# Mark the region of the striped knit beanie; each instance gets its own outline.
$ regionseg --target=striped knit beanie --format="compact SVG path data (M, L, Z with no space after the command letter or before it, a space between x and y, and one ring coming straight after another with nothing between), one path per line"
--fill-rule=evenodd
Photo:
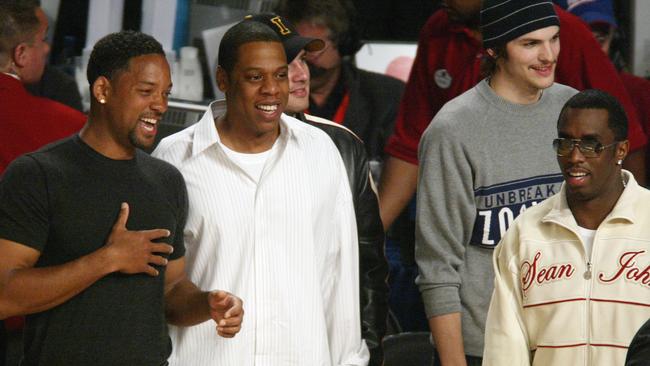
M483 38L483 42L484 48L493 48L497 46L504 45L508 42L530 32L543 28L551 26L559 26L559 20L553 6L552 1L546 0L483 0L480 16L480 25Z

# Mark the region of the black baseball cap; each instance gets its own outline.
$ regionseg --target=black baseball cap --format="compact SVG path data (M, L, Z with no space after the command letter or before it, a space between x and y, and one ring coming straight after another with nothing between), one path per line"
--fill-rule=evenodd
M309 52L318 51L322 50L325 46L324 41L320 39L304 37L300 36L293 25L285 18L273 13L263 13L259 14L246 16L245 19L260 22L270 27L280 38L284 46L287 59L287 62L292 62L299 53L304 49Z

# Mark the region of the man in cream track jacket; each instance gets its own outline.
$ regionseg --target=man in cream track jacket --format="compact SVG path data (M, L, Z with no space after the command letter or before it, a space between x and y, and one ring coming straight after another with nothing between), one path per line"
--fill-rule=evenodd
M487 318L483 365L623 365L629 343L637 330L650 316L650 230L647 222L650 218L650 192L638 185L630 173L620 168L628 152L627 119L617 100L602 91L588 90L575 95L565 105L558 120L558 137L553 144L564 179L560 193L528 210L517 218L496 249L494 255L495 287Z

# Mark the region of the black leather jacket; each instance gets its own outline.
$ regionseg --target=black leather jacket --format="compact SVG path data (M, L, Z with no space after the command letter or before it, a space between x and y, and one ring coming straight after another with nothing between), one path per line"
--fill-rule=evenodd
M370 350L370 365L381 365L383 360L383 354L381 342L386 330L386 323L388 311L388 286L386 281L388 273L388 266L384 253L384 234L379 212L378 201L368 162L367 154L362 141L351 131L335 123L321 118L303 114L298 114L297 118L326 132L331 138L339 150L345 165L352 193L357 224L359 248L360 272L360 299L362 336L365 340Z
M650 364L650 318L637 332L633 338L629 346L627 355L626 357L625 366L641 366Z

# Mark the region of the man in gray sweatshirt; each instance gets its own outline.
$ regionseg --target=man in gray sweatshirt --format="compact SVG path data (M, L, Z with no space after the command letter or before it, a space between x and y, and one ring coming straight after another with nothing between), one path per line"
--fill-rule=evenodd
M562 106L576 91L569 87L554 83L554 72L559 50L559 22L551 2L539 0L516 2L501 0L485 0L481 10L481 28L484 46L488 54L484 64L487 77L473 88L449 102L440 110L424 133L419 148L420 173L418 183L416 230L416 258L420 273L416 281L420 289L438 355L436 365L480 365L483 352L483 335L486 316L493 287L492 252L514 218L527 208L558 192L562 178L549 144L555 136L555 124Z

